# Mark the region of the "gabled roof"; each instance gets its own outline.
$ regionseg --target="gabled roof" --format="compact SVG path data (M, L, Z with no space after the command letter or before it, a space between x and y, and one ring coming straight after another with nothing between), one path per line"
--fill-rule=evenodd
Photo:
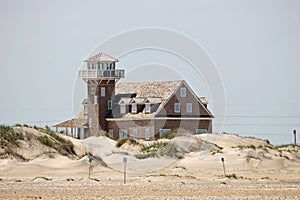
M57 124L52 127L64 127L75 128L73 127L80 128L88 128L88 120L86 119L75 118L68 120L58 124Z
M108 55L101 52L102 53L99 53L83 61L88 62L118 62L118 60Z
M163 105L165 101L170 97L183 81L184 80L177 80L175 81L151 82L136 82L118 83L116 84L115 93L117 95L128 95L129 97L140 98L147 98L150 102L151 104L151 100L156 101L154 102L160 101Z

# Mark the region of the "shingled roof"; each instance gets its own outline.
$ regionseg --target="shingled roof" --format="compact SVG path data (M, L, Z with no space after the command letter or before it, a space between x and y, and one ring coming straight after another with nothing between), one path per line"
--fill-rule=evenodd
M116 84L115 93L117 95L122 95L133 98L133 97L138 98L146 98L150 99L153 98L157 98L161 99L161 103L164 104L165 101L173 94L183 81L184 80L178 80L174 81L153 82L134 82L118 83Z
M99 53L83 61L88 62L118 62L118 60L108 55L101 52L102 53Z

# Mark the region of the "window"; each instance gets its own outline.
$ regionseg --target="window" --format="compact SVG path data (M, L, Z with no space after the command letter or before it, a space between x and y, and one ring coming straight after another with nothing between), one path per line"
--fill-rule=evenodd
M150 139L150 129L145 129L145 139L148 140Z
M119 139L123 139L128 137L128 130L126 129L120 129L119 132Z
M136 139L138 138L138 133L137 129L133 129L133 138Z
M94 103L95 105L98 104L98 96L96 95L94 95Z
M108 100L108 110L112 110L112 101L110 100Z
M101 87L101 97L105 97L105 87Z
M111 137L113 137L113 129L109 129L109 132L108 132Z
M131 107L132 105L131 110L132 113L137 113L137 104L136 103L132 103Z
M174 106L174 112L176 113L180 113L180 103L175 103Z
M126 113L126 109L125 104L121 104L120 107L120 112L121 114L125 114Z
M145 105L146 113L150 113L151 110L150 103L145 103Z
M180 96L182 97L186 97L186 88L185 87L181 87L180 90Z
M192 111L192 103L186 103L186 112L191 113Z
M160 138L161 137L166 133L171 132L171 129L161 129L159 130L160 134Z
M89 118L89 126L91 129L92 125L92 118Z
M209 131L206 129L196 129L196 134L207 133Z
M87 115L88 113L88 105L86 104L84 104L84 114Z

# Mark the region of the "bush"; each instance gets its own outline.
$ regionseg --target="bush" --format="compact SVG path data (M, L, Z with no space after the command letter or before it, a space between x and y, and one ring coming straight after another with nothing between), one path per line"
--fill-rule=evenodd
M38 136L37 139L43 144L50 147L53 147L53 143L49 137L45 135L41 135L43 136Z
M124 144L128 142L129 144L138 145L139 144L135 139L131 138L122 138L124 139L119 139L116 144L117 147L120 147Z
M237 179L238 178L236 174L232 173L234 174L229 174L224 177L231 178Z
M22 133L17 132L16 133L12 127L4 125L0 125L0 139L1 143L5 142L5 141L12 144L17 145L18 145L18 140L24 140L24 137Z
M182 158L183 156L182 154L177 151L176 147L173 143L163 142L155 142L150 145L142 147L139 154L136 154L135 157L139 159L143 159L151 157L167 156L171 157Z

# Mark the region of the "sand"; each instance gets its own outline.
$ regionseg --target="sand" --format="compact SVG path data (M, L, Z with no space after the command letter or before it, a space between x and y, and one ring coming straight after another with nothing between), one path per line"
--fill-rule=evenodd
M91 179L88 178L89 165L87 156L74 159L59 155L52 158L39 157L28 162L23 162L13 159L6 159L0 160L0 199L300 199L300 158L298 149L279 150L272 148L262 149L257 146L269 146L265 141L249 138L243 138L233 135L217 135L205 134L198 137L208 142L218 145L220 149L203 147L196 148L198 143L193 143L187 148L183 159L177 159L164 157L141 160L135 158L136 148L126 145L122 148L117 148L114 141L104 137L94 137L83 140L75 140L79 150L84 153L84 147L95 155L100 156L109 167L104 167L101 163L95 160L92 164ZM124 156L128 157L126 183L124 185L124 165L122 161ZM225 159L225 171L228 177L224 176L221 159ZM240 146L255 145L256 149L240 147ZM186 144L186 139L179 143Z

